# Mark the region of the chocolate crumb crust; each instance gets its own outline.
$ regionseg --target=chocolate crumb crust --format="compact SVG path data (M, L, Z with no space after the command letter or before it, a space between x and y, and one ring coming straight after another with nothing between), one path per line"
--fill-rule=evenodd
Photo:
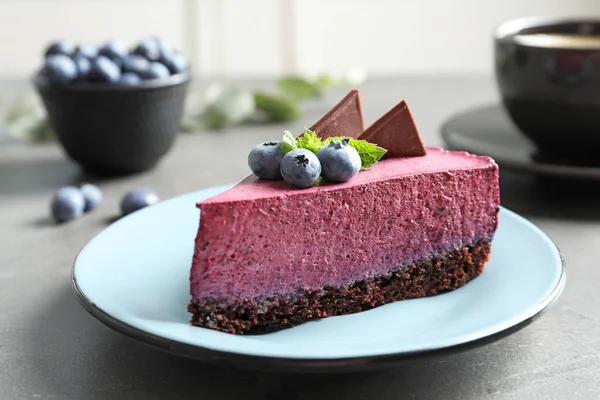
M314 319L360 312L400 300L430 296L459 288L483 272L491 250L490 240L482 240L472 245L448 252L446 255L413 263L390 275L371 278L354 284L348 287L326 287L320 290L292 297L284 296L257 301L250 299L227 304L210 299L192 300L188 306L188 310L192 315L191 324L233 334L247 334L266 333L294 326Z

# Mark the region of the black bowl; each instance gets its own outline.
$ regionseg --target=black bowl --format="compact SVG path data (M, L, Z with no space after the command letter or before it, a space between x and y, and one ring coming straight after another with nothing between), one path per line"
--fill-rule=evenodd
M600 148L600 61L600 45L590 41L581 42L591 35L600 35L600 20L589 18L557 19L549 18L524 18L503 23L495 32L495 63L496 79L505 108L516 126L538 146L539 152L580 159L596 158ZM557 37L552 34L571 35L568 39ZM535 36L531 34L551 34L546 37Z
M78 83L61 85L49 83L43 76L35 75L34 84L42 99L52 128L68 156L89 172L106 175L115 175L136 173L152 168L170 149L178 133L184 106L184 102L190 79L189 74L178 74L165 79L144 81L140 86L126 86L90 83Z

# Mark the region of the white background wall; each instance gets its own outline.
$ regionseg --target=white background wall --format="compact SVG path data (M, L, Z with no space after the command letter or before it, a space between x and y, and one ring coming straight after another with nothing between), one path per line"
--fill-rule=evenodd
M491 31L498 23L516 17L534 15L600 15L600 0L44 0L0 0L0 76L23 76L32 72L40 63L42 50L48 41L57 38L64 38L74 41L102 41L116 36L130 42L151 34L162 35L187 53L192 60L197 73L212 75L258 76L289 72L341 71L356 67L366 68L372 74L461 72L470 73L491 73Z

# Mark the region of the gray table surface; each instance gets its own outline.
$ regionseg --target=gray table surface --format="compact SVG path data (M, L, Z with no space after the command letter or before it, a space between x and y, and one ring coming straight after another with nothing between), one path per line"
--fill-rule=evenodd
M345 93L337 91L326 99L309 104L305 119L286 126L240 128L221 133L184 134L156 169L140 175L109 180L95 180L106 194L101 208L82 219L57 227L48 218L48 201L55 188L89 178L65 158L57 145L21 146L0 146L0 399L238 399L595 399L600 398L600 270L597 259L600 252L600 196L591 185L557 184L501 171L502 204L524 215L546 231L562 250L569 271L566 288L558 303L532 325L500 341L464 353L385 371L348 374L307 375L248 372L179 358L140 344L104 326L81 308L70 286L70 270L76 253L116 215L120 195L132 187L151 186L164 198L224 183L235 182L247 175L246 154L256 142L277 138L283 129L295 130L308 125ZM408 99L426 144L441 145L438 129L443 120L459 110L498 100L492 79L484 77L451 76L434 78L410 77L371 80L361 88L366 122L370 122L402 98Z

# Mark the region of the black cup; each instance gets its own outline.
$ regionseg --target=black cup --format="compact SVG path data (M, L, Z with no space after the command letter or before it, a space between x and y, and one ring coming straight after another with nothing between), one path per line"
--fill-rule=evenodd
M598 158L600 150L600 45L596 46L592 41L580 42L590 35L600 35L600 20L586 19L559 19L534 17L512 20L501 25L495 32L495 63L496 79L505 108L515 124L526 136L536 144L540 153L581 160ZM562 40L552 34L570 35L570 40ZM551 34L541 38L531 34ZM536 38L544 40L530 40Z
M186 93L190 80L189 74L185 73L158 80L143 81L140 86L126 86L91 83L79 83L64 85L51 84L43 76L35 75L34 84L42 99L47 112L50 124L58 139L68 156L89 172L105 175L118 175L136 173L150 169L169 151L179 131Z

